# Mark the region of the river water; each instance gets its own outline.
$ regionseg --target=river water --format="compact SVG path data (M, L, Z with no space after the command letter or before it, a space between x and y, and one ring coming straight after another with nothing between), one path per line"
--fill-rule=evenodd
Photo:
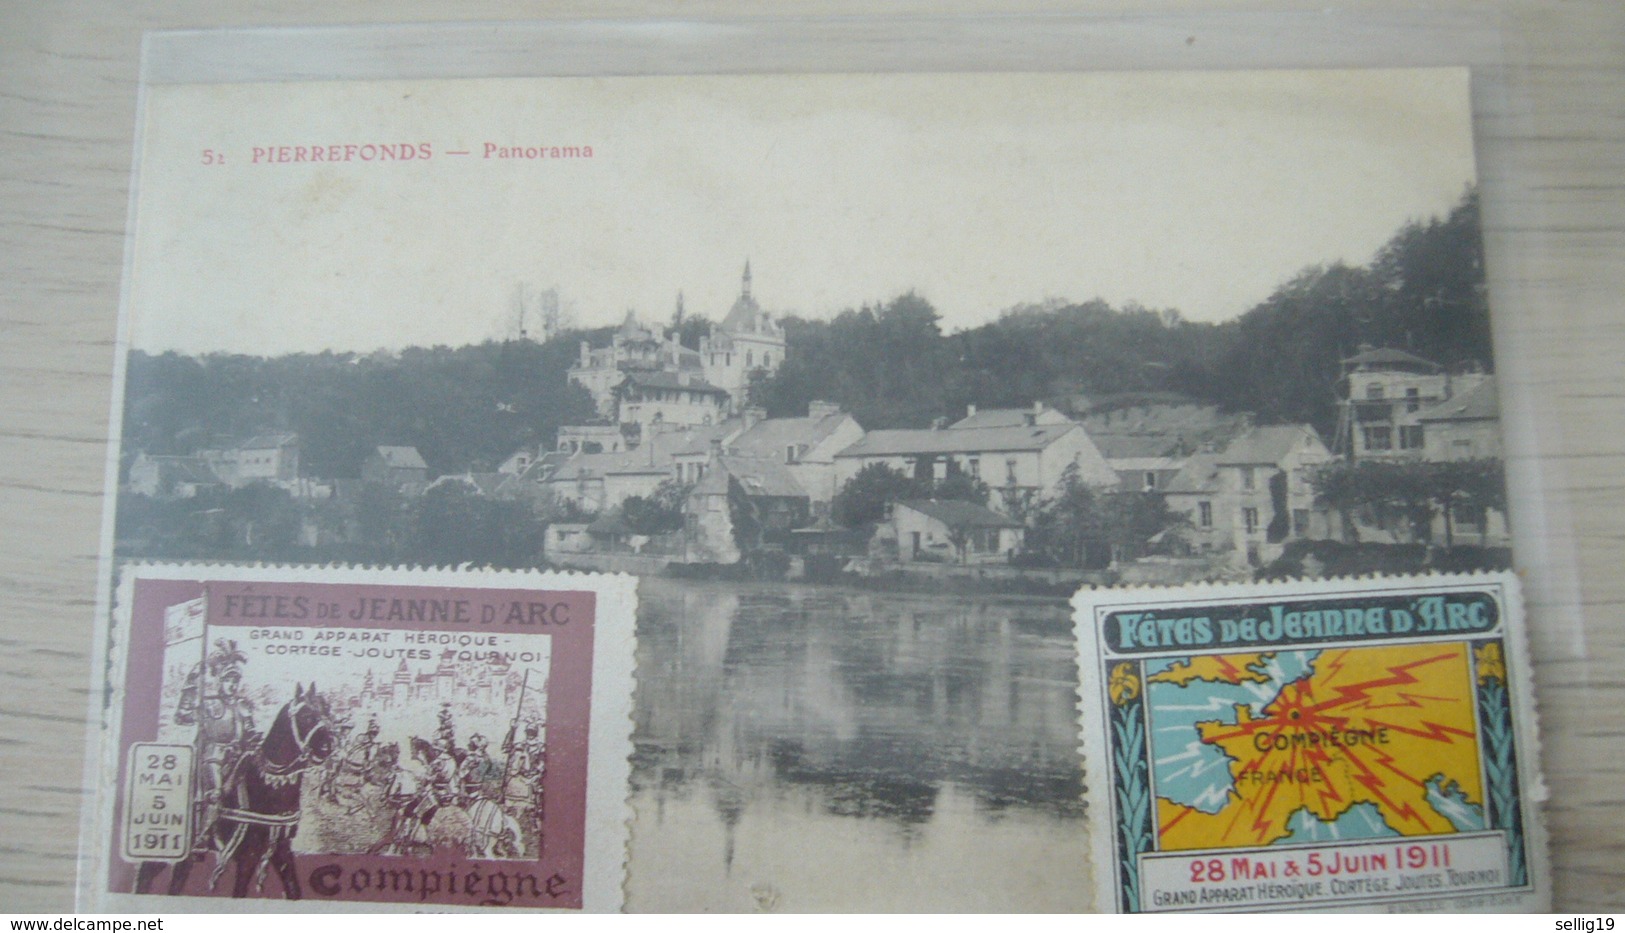
M636 750L628 908L642 911L1087 910L1091 897L1075 710L1077 677L1068 607L1060 600L896 594L803 585L700 583L646 577L640 585Z

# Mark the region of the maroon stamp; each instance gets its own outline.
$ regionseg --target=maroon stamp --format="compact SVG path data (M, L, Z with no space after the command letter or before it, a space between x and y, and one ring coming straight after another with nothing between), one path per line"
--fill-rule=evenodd
M116 608L101 791L107 863L95 893L110 908L127 896L258 899L256 908L297 900L327 910L337 902L437 909L452 907L617 909L624 871L634 597L630 577L525 572L322 569L169 565L126 569ZM193 903L213 911L226 905L214 900Z

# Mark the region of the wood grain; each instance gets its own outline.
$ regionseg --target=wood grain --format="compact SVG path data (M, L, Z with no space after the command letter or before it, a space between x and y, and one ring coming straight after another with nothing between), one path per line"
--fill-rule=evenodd
M751 10L742 0L683 3L466 3L455 6L423 0L381 2L182 0L170 3L103 0L41 0L0 4L0 394L0 715L0 910L67 911L73 904L84 731L110 392L142 30L169 27L561 16L727 15ZM1510 405L1509 430L1530 454L1513 463L1513 475L1537 494L1518 515L1520 556L1530 573L1556 895L1559 910L1625 908L1625 625L1618 624L1625 600L1625 419L1625 273L1625 12L1611 0L1581 0L1556 6L1534 0L1427 5L1432 9L1495 12L1505 41L1507 98L1479 101L1478 127L1492 295ZM1028 10L1174 11L1212 4L1108 2L1022 5ZM777 5L782 14L877 12L874 2L811 0ZM894 12L976 11L976 3L887 5ZM1416 3L1347 3L1353 13L1415 9ZM1273 2L1271 10L1315 12L1319 3Z

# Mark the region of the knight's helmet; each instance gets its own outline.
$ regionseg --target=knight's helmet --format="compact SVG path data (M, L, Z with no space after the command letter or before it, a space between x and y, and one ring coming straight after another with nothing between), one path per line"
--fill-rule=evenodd
M527 724L525 731L526 738L532 739L536 738L540 730L539 724L536 721L532 721Z
M217 639L207 659L209 677L217 683L229 679L240 682L247 657L239 648L235 640Z

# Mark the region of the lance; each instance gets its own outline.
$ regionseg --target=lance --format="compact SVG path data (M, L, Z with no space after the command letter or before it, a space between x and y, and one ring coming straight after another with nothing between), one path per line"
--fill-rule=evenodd
M197 707L195 714L194 724L203 741L208 742L208 734L206 726L207 715L209 642L208 614L209 604L209 585L205 581L202 599L202 623L200 627L200 652ZM201 766L202 762L198 761L195 766ZM194 747L199 743L195 738Z
M522 714L523 704L528 686L528 680L532 669L526 668L515 712L505 744L507 753L505 757L502 779L499 788L498 799L499 803L506 801L506 792L511 770L511 763L517 748L517 731Z

